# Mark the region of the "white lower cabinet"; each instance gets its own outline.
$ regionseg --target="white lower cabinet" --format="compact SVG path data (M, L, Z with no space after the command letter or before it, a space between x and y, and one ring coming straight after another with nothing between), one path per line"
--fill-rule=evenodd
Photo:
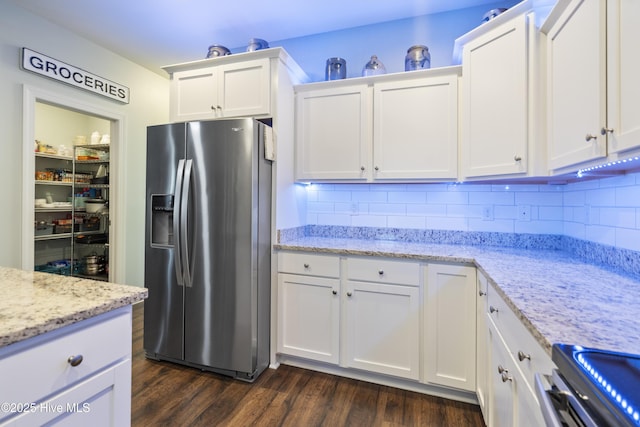
M339 364L339 339L340 301L339 258L335 256L317 255L305 253L281 253L278 258L279 273L278 277L277 352L333 364Z
M490 368L490 350L488 338L488 328L486 315L488 308L488 282L486 276L478 270L477 276L476 311L476 394L483 416L486 425L490 425L490 413L488 405L489 391L489 380L488 371Z
M420 304L418 287L390 284L379 284L367 282L347 281L344 293L346 297L344 312L345 325L344 330L345 366L415 380L419 380L419 320Z
M0 415L0 426L24 426L58 424L69 426L130 426L131 402L131 306L93 318L4 347L0 350L0 376L3 384L11 387L0 387L0 401L10 405Z
M476 385L476 292L476 268L467 265L430 263L427 267L424 302L425 310L425 324L424 369L427 382L474 392Z
M535 340L515 314L492 287L488 292L488 309L486 313L488 348L490 352L488 374L489 399L487 403L489 415L489 426L541 426L545 425L537 398L533 390L535 386L534 373L550 374L554 366L550 357Z

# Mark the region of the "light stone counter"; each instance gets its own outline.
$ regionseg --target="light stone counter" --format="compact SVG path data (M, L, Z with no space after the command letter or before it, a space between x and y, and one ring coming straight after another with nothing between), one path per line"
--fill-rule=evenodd
M473 264L487 276L492 286L505 300L545 350L550 354L552 343L565 343L631 353L640 354L640 281L629 275L619 274L611 269L591 264L560 250L543 250L457 245L413 243L366 239L346 239L319 237L299 237L274 246L276 250L304 251L350 255L394 257L422 260L429 262L452 262Z
M0 267L0 340L0 348L98 315L128 305L141 301L147 297L147 289L143 288L38 272L32 272L9 268Z

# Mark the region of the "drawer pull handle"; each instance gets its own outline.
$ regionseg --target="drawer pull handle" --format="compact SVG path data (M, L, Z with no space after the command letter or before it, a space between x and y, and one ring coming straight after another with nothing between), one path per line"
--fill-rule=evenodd
M513 380L511 376L509 375L507 371L506 371L501 374L501 379L503 383L506 383L507 381L511 381Z
M498 309L492 306L491 305L489 309L490 313L494 313L499 311Z
M525 360L525 359L530 360L531 360L531 358L530 354L527 354L522 351L518 351L518 358L521 362Z
M337 295L337 291L336 290L332 290L332 294L335 295Z
M498 366L497 370L499 374L508 373L508 369L504 368L502 365L498 365Z
M81 355L73 355L68 358L67 362L73 367L80 365L83 360L83 356Z
M308 269L309 268L309 264L307 263L305 263L304 266L305 269Z
M384 275L384 271L382 269L378 270L378 272L379 276L383 276Z

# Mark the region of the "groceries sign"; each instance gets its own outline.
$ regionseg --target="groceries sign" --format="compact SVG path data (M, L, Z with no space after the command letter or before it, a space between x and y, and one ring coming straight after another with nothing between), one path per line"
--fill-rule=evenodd
M22 48L22 69L29 71L60 81L123 103L129 103L129 88L86 71L31 50L27 48Z

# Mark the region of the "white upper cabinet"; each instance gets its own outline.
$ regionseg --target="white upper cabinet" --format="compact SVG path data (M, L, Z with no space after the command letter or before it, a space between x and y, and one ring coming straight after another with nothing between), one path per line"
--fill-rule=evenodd
M307 91L299 91L296 98L296 180L366 180L370 167L371 109L370 92L366 84L357 84L345 87L330 87Z
M258 60L214 66L199 69L174 72L171 81L171 121L182 121L206 119L221 117L235 117L268 115L270 111L270 71L269 58Z
M532 2L523 2L486 24L456 40L456 49L461 49L463 69L461 111L461 130L462 178L515 177L545 175L543 117L541 111L543 90L541 81L540 36L536 26L537 18L547 9L537 10Z
M420 71L338 81L317 83L296 87L296 180L366 181L424 181L453 180L457 179L458 111L458 81L459 67Z
M617 153L640 146L640 114L638 114L638 102L640 95L640 60L637 47L640 35L640 2L633 0L618 0L607 2L607 25L609 30L607 34L607 83L608 87L607 122L607 128L613 131L609 134L608 149L610 153Z
M426 78L397 82L387 82L374 84L373 179L457 179L458 152L457 148L458 128L457 75L447 75L439 77Z
M637 113L637 100L640 95L640 61L635 47L640 39L640 3L630 0L567 0L560 1L543 27L548 39L547 54L549 155L549 165L552 170L562 172L580 165L587 166L607 158L614 160L624 157L624 152L640 146L640 117Z
M548 126L549 132L548 147L549 169L558 169L595 159L607 157L606 136L600 134L601 128L606 126L606 2L598 0L580 0L571 2L548 30Z

